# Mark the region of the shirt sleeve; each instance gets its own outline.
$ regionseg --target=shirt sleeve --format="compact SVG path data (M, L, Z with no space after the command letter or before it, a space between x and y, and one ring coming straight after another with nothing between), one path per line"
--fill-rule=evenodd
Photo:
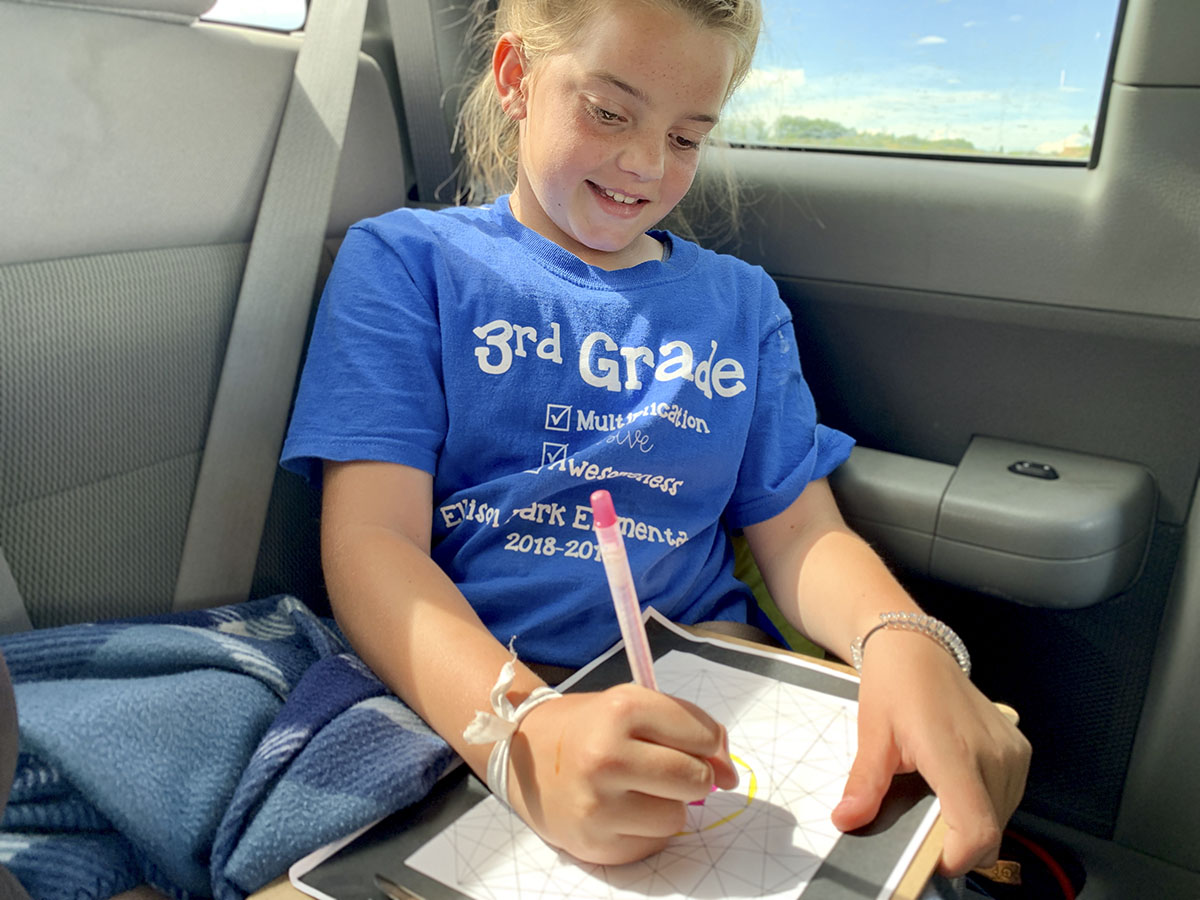
M447 418L441 372L441 346L435 279L418 283L412 272L434 272L434 264L421 265L421 254L433 254L433 242L414 235L408 241L385 240L363 222L349 231L339 251L319 305L281 460L282 466L319 484L322 461L374 460L406 464L433 473L446 432ZM413 264L407 266L394 247L403 245Z
M765 334L760 342L755 407L750 437L743 456L734 493L726 510L726 519L732 527L741 528L766 520L785 510L803 491L810 482L827 476L849 456L855 441L844 433L821 424L811 392L803 377L791 317L768 277L773 302L769 302Z

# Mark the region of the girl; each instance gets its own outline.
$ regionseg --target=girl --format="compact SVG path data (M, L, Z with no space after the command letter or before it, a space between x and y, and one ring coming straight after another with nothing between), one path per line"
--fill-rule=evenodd
M467 131L512 163L510 193L483 207L398 211L355 225L345 240L322 301L284 455L285 466L323 480L323 561L335 615L359 653L545 840L586 861L613 864L645 857L683 828L686 804L737 782L721 726L692 705L633 685L557 698L526 662L580 666L618 640L617 621L592 541L588 496L601 486L614 493L641 598L678 622L750 619L749 591L733 578L728 529L742 527L773 597L792 623L840 657L863 635L859 753L833 822L844 830L870 822L894 773L919 770L939 795L949 827L941 869L952 876L995 859L1003 825L1021 797L1030 749L1022 737L971 684L927 617L918 620L927 634L881 626L881 612L920 612L871 550L844 526L824 477L849 454L850 438L819 425L800 371L789 314L765 272L653 228L688 193L703 143L750 63L761 20L756 0L500 0L486 103L469 102ZM510 739L463 734L513 654L522 660L495 688L516 705L535 697ZM500 170L474 152L477 174L486 181Z

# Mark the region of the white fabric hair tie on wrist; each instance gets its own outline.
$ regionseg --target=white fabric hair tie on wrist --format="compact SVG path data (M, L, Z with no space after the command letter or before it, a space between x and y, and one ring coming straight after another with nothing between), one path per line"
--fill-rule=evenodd
M508 764L512 737L523 718L535 708L545 702L563 697L558 691L546 686L537 687L520 705L514 707L506 696L515 679L515 664L517 656L511 641L509 647L513 658L502 666L499 677L491 690L489 699L493 712L478 711L462 734L467 743L478 745L495 742L489 757L486 780L489 788L506 806L511 806L508 796Z

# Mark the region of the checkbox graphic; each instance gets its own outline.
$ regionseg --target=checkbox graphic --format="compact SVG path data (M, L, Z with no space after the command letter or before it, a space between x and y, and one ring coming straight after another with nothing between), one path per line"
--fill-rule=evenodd
M546 409L545 429L549 430L566 432L570 431L570 415L572 407L567 405L548 403Z
M543 466L559 461L565 460L568 448L567 444L548 442L543 442L542 463Z

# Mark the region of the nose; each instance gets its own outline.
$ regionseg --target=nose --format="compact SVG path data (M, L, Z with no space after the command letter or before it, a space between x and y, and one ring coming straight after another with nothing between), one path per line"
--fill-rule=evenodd
M632 175L642 181L650 181L659 179L663 176L665 163L665 146L662 136L650 134L637 134L631 136L619 154L617 160L618 167L623 171Z

